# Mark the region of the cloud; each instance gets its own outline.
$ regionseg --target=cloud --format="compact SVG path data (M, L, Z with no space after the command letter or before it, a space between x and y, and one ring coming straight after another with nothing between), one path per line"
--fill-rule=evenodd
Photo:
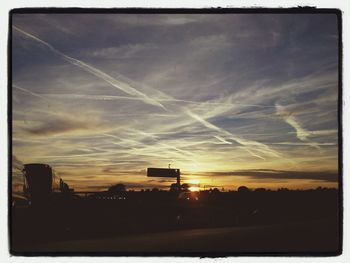
M49 102L49 100L45 98L45 97L41 95L31 91L18 86L19 85L16 85L12 84L12 87L22 91L31 95L35 97L37 97L46 101Z
M21 171L23 169L23 165L22 161L21 161L14 155L12 155L12 168L16 169Z
M310 136L325 135L330 135L334 134L333 135L338 133L338 129L330 129L328 130L323 130L313 131L309 131Z
M312 141L309 137L318 136L322 136L336 134L338 130L332 129L325 130L311 131L306 129L302 127L302 125L297 119L291 112L287 110L287 107L284 107L278 104L276 104L276 114L282 117L285 122L295 129L296 135L299 140L305 143L305 145L316 148L316 149L321 150L321 146L327 146L336 145L335 143L319 142ZM287 142L281 142L278 144L282 144L287 145ZM299 145L301 144L292 143L289 145Z
M223 130L214 125L202 118L198 115L194 113L190 110L186 108L183 108L184 112L189 116L201 123L204 126L210 129L221 132Z
M109 47L96 50L88 52L88 55L92 57L102 59L100 58L107 59L125 59L146 55L143 53L146 53L156 49L156 45L147 43L145 44L132 44L124 45L117 47Z
M105 101L124 100L132 100L141 101L142 99L134 97L123 96L107 95L96 95L76 94L50 94L44 93L46 94L37 94L35 95L40 95L40 97L49 98L62 99L77 100L75 99L95 100L100 101L98 100Z
M24 128L26 132L32 135L39 136L44 136L60 134L65 133L74 132L78 130L99 130L99 125L92 121L86 120L84 121L67 117L60 117L56 116L55 118L48 120L37 126L28 128Z
M69 62L80 67L101 78L116 87L131 95L142 99L146 103L159 106L165 109L165 107L158 101L153 99L133 88L128 84L124 82L123 83L117 80L105 73L79 60L70 57L59 51L46 42L16 27L13 27L18 31L35 40L45 45L55 53L59 55ZM184 109L184 113L197 121L198 121L208 128L214 130L219 131L223 131L220 128L201 118L196 114L192 113L189 109ZM273 153L274 156L279 156L274 151L270 150L267 146L260 143L244 140L237 137L233 139L239 143L244 145L249 144L253 144L261 146L259 150L260 152L264 152ZM254 156L258 156L255 152ZM250 149L249 153L253 152ZM259 158L263 159L262 157Z
M23 88L19 88L18 86L13 85L14 87L19 89L32 95L46 100L49 98L62 99L73 99L100 100L110 101L117 100L131 100L142 101L142 99L137 97L124 96L108 95L98 95L76 94L66 94L42 93L38 93L32 92ZM219 112L220 105L224 109L228 110L235 106L249 107L266 108L275 108L275 106L264 105L256 104L232 103L226 102L217 102L216 100L202 101L195 101L179 99L172 98L168 96L165 98L157 98L157 102L175 102L179 103L192 104L200 107L207 108L208 106L212 106L216 107Z
M225 140L226 141L223 137L226 137L232 140L243 146L241 148L245 150L253 156L257 157L257 158L265 160L266 159L259 154L263 154L280 158L281 156L278 152L272 149L268 146L262 143L256 141L244 139L234 135L228 131L224 129L218 127L207 121L196 114L195 114L188 109L184 108L185 113L186 113L193 118L198 121L206 127L210 129L221 133L222 137L220 136L220 138Z
M71 57L58 50L48 43L38 38L33 35L26 32L15 26L13 26L14 29L28 37L44 45L56 54L58 55L68 62L79 67L112 85L114 87L128 94L142 99L145 103L165 109L165 107L160 103L141 92L132 87L128 84L120 81L116 79L104 72L98 69L79 60Z
M195 46L196 48L200 47L213 50L213 49L217 49L226 47L230 44L225 35L208 35L206 36L201 36L191 40L189 44ZM200 50L203 51L205 50Z
M294 116L284 107L280 105L276 104L276 114L282 117L286 122L287 123L295 129L297 136L301 141L306 141L308 136L312 135L306 129L302 128L301 124L300 124Z
M214 172L208 173L208 175L217 176L246 176L252 179L257 179L261 180L266 179L296 179L313 180L331 182L338 182L338 173L330 171L291 171L263 169L259 169L255 170L252 170L247 170L227 172Z
M186 25L191 23L198 22L198 16L197 19L196 19L192 17L186 16L187 15L176 17L168 15L162 22L163 23L171 25Z
M144 172L138 170L128 171L130 170L123 171L125 170L120 170L120 167L114 166L116 167L110 166L112 167L107 167L102 169L102 173L118 176L131 175L144 175ZM149 164L146 162L137 161L137 163L141 163L145 165ZM131 163L129 162L128 162L129 164Z
M167 14L153 15L146 15L138 14L135 16L126 15L124 16L120 16L114 21L119 24L121 23L128 27L133 26L143 26L141 27L150 26L154 27L161 26L181 26L186 25L197 22L205 16L201 15L196 15L195 17L192 15L181 15L179 14L175 16ZM111 19L114 20L115 16Z
M65 164L74 166L75 175L90 173L104 180L106 175L112 178L113 172L143 169L149 164L163 167L170 163L184 171L231 171L235 169L269 168L291 170L334 170L337 166L337 57L336 46L320 38L325 28L336 28L333 24L320 18L315 20L298 17L265 16L215 15L110 15L74 16L70 14L57 16L45 15L45 21L32 14L14 16L14 24L21 32L14 28L13 43L13 69L14 97L13 134L14 153L30 162L46 162L63 169ZM287 112L285 116L277 114L275 103L282 104ZM135 181L140 179L129 174L117 179ZM102 168L114 165L115 169L101 173ZM321 152L311 149L323 147ZM108 28L113 28L113 34L109 34ZM39 99L51 101L49 105ZM233 25L227 30L227 24ZM317 27L322 31L312 30ZM64 113L57 117L58 112Z
M119 89L136 98L140 99L147 104L158 106L164 109L167 108L157 100L139 91L132 87L127 83L114 78L104 72L81 61L68 56L55 48L48 43L14 26L14 29L44 45L70 63L79 67L80 67L114 86ZM222 133L220 137L226 141L224 137L229 137L233 140L242 145L244 149L253 156L265 160L265 159L261 154L277 157L281 157L281 155L264 144L259 142L240 138L223 129L216 126L201 117L197 114L195 114L188 108L176 106L175 109L181 111L193 119L199 122L209 129ZM48 128L46 129L39 129L38 132L45 131L52 131ZM224 105L221 108L225 110L229 109L228 105ZM164 97L172 100L173 98L164 94ZM296 127L297 123L290 121L289 122ZM218 109L214 110L217 114ZM74 124L69 126L74 127ZM36 130L30 132L37 132ZM224 35L221 40L224 39Z
M299 146L310 145L310 143L300 142L271 142L270 144L284 145ZM316 146L334 146L337 144L335 143L312 143Z
M232 144L232 142L230 142L219 136L213 136L221 142L225 144Z
M266 159L260 156L254 151L279 157L278 153L272 150L266 145L253 141L244 139L234 136L230 133L216 126L205 120L196 114L192 113L188 108L176 106L175 108L178 112L180 110L187 115L193 119L199 122L209 129L217 131L224 134L225 136L229 135L234 140L240 144L245 146L249 145L253 145L257 146L256 149L249 149L245 148L251 155L264 160ZM54 97L70 99L75 98L89 99L104 100L118 100L120 99L143 100L143 98L137 97L131 97L95 95L73 94L38 94L31 92L31 94L40 97ZM78 123L77 124L67 123L69 125L62 125L62 121L58 121L59 126L58 128L56 124L51 127L41 127L33 129L28 130L33 134L46 134L55 132L56 133L60 132L86 128L84 124L83 125ZM156 101L173 101L177 102L183 100L176 100L169 96L163 96L166 98L159 99ZM226 110L235 104L223 103L222 108ZM232 143L226 140L222 136L214 137L217 138L221 138L221 142L232 144ZM212 104L210 101L207 103L203 103L203 105L208 105ZM219 113L218 107L216 107L215 114ZM185 152L178 148L175 149L180 152L185 153ZM214 101L213 105L222 105ZM270 106L259 105L255 106L269 107ZM251 104L246 106L252 106ZM216 116L213 113L212 116Z

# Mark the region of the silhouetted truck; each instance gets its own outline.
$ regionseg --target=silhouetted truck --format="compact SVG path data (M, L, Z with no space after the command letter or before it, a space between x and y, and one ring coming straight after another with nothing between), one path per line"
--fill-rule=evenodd
M147 176L150 177L172 177L177 179L177 184L180 185L180 169L164 168L148 168L147 171Z
M30 200L32 204L37 204L50 201L55 194L69 192L69 188L67 184L63 180L56 176L53 170L50 165L38 163L33 163L29 164L25 164L23 170L22 169L24 179L23 192L26 197Z

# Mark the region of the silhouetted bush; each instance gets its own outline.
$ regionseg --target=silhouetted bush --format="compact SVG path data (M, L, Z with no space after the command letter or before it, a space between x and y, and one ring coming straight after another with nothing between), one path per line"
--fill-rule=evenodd
M173 183L172 185L171 183L170 190L171 192L175 192L180 190L180 188L178 184L177 183Z
M126 190L126 186L124 184L120 183L119 183L115 185L114 185L110 187L109 186L108 192L111 193L115 194L125 192Z

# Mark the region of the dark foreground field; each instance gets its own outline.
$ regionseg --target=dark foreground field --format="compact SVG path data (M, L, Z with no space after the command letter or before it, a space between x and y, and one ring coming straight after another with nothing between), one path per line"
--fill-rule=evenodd
M11 250L13 254L40 254L55 253L59 254L108 253L119 255L208 255L212 253L216 255L257 253L290 254L317 254L334 255L340 252L338 194L337 190L313 190L311 191L272 191L240 193L236 192L222 193L201 193L197 199L178 199L177 193L163 192L126 192L120 200L117 196L111 196L105 199L84 198L63 200L43 207L24 207L12 208Z

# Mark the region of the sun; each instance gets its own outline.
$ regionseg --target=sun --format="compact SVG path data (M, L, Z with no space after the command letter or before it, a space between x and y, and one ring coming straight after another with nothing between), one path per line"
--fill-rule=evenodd
M193 186L189 187L189 189L191 192L195 192L200 190L200 188L196 186Z
M200 185L201 181L197 178L192 178L187 181L190 186L189 189L192 192L196 192L200 190Z
M198 179L192 179L188 180L188 183L193 185L197 185L201 183L200 182Z

